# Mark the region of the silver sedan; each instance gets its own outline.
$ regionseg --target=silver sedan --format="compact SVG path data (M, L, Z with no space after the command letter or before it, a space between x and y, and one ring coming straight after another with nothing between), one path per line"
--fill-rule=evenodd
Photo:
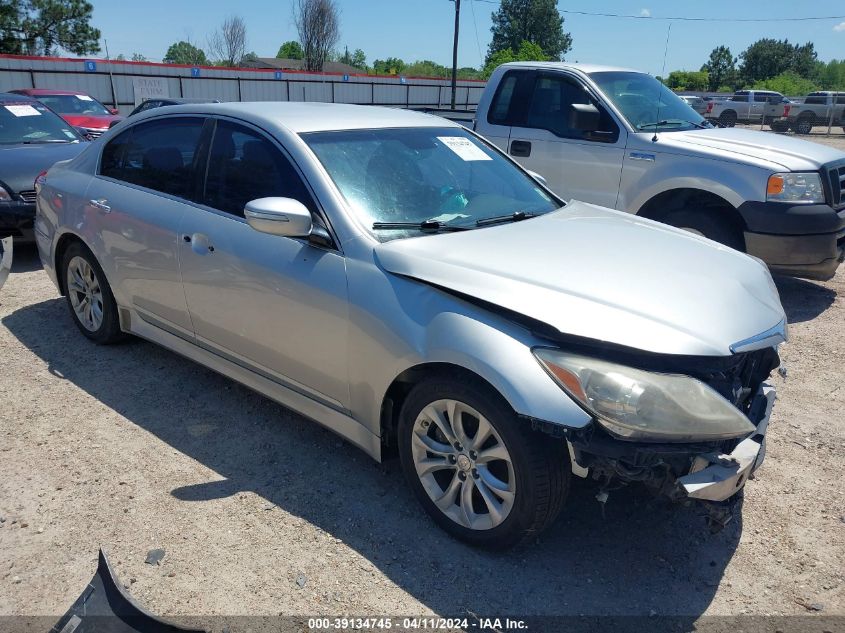
M562 199L476 134L438 117L391 109L323 104L233 103L167 107L140 114L105 135L72 161L56 165L38 182L37 243L45 269L65 297L79 331L98 344L116 343L129 335L143 337L214 369L315 420L379 459L395 447L412 490L431 517L452 535L478 545L504 547L536 534L552 522L562 507L573 475L597 478L604 491L638 481L674 499L697 499L708 506L715 521L725 520L724 501L739 491L762 460L774 392L764 382L778 363L777 345L785 339L785 317L769 273L760 262L701 237L608 209Z

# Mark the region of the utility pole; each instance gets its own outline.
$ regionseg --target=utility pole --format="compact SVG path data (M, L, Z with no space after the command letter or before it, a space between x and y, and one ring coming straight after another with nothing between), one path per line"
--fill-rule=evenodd
M458 48L459 29L460 13L460 6L461 0L453 0L455 3L455 19L454 32L453 53L451 83L451 109L455 111L456 101L457 62Z

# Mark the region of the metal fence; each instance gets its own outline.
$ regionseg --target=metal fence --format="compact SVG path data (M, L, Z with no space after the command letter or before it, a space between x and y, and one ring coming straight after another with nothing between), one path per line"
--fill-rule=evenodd
M266 69L226 68L107 60L53 58L0 55L0 91L30 88L44 88L82 91L126 114L138 103L137 78L153 78L164 95L171 97L217 99L221 101L289 101L328 102L379 105L399 107L448 107L451 99L450 80L443 79L390 76L349 75ZM468 109L476 108L486 82L461 79L457 84L456 107Z

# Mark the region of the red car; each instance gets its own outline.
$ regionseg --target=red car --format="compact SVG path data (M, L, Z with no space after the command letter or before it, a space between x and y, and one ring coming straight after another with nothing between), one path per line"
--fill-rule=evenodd
M109 129L112 122L122 120L117 109L108 108L86 93L75 91L44 89L17 89L8 92L30 96L36 99L49 107L90 139L94 139Z

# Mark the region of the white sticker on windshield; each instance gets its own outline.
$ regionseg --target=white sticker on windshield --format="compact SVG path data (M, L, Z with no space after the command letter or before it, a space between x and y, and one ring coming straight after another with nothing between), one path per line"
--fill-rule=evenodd
M77 99L85 101L93 101L93 98L89 96L85 95L74 95L78 98Z
M483 152L481 148L474 144L470 139L463 137L436 137L461 158L465 161L492 160L492 158Z
M23 105L9 105L3 106L16 117L35 116L39 116L42 114L36 109L30 105L25 104Z

